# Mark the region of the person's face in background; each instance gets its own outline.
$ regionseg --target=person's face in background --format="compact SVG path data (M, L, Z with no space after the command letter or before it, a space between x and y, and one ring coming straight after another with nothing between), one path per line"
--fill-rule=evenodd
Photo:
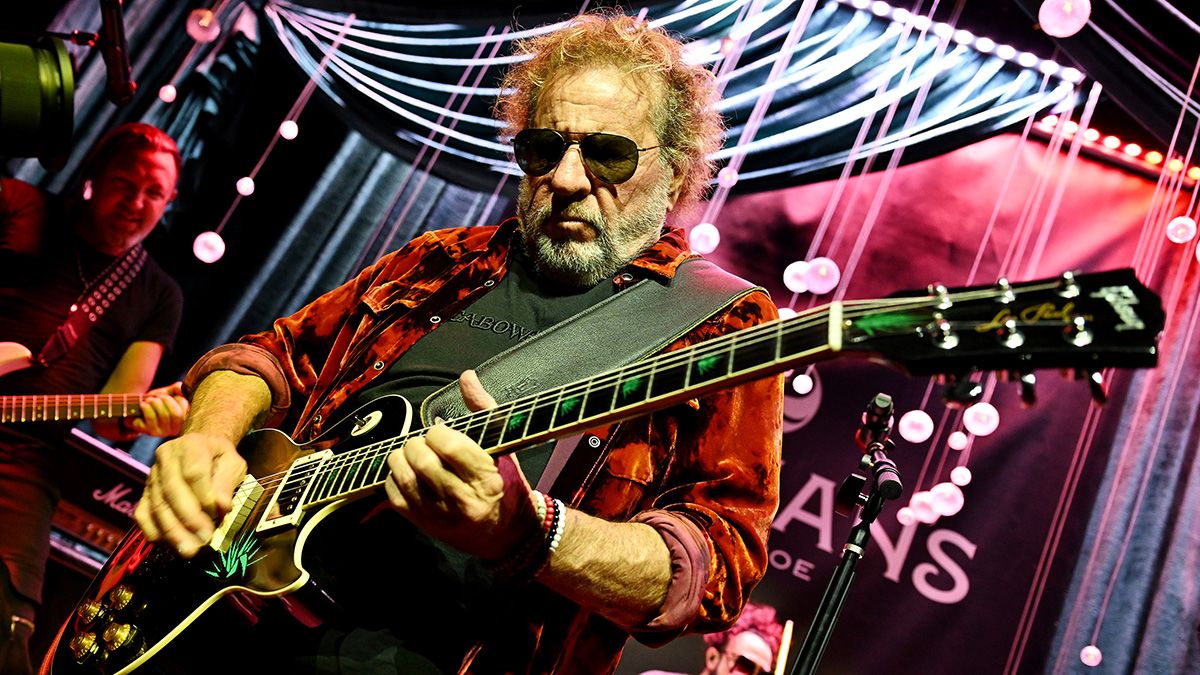
M723 650L719 651L713 647L708 648L706 655L706 672L718 675L734 675L770 673L773 665L773 655L770 647L762 637L751 631L745 631L734 636L726 642Z
M174 159L170 153L159 151L143 151L117 157L90 179L90 186L85 187L85 209L89 216L76 224L77 234L92 248L111 256L120 255L142 241L153 229L176 194L177 172Z

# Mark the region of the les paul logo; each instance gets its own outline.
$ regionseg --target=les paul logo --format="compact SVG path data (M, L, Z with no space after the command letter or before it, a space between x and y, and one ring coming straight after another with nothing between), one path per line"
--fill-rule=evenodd
M984 323L976 327L977 332L983 333L1003 328L1005 323L1011 319L1015 319L1020 323L1030 324L1047 321L1067 323L1075 318L1075 302L1068 302L1059 307L1052 303L1042 303L1025 307L1015 314L1009 308L1001 309L990 322ZM1092 321L1093 317L1089 315L1083 315L1085 320Z

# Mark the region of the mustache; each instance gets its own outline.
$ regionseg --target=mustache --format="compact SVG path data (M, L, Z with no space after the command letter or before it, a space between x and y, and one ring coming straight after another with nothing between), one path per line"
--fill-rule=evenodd
M551 201L535 208L530 219L535 224L539 226L551 218L565 220L575 220L587 223L603 234L607 229L607 224L604 217L597 208L591 207L579 201L562 203Z

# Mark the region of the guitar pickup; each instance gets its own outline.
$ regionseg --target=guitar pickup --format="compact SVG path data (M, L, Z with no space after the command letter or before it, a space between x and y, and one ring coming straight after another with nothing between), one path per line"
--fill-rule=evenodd
M317 466L333 456L332 450L324 450L300 458L294 461L280 481L279 486L273 493L262 518L255 529L260 533L268 530L299 524L303 511L303 505L310 500L313 487L322 474Z

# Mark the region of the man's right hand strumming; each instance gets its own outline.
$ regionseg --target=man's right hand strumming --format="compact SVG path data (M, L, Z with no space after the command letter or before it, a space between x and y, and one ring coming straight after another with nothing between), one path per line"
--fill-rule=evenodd
M227 371L217 371L205 378L195 390L182 436L160 445L142 497L135 511L134 519L150 541L164 541L186 558L192 557L211 539L216 525L231 507L233 492L246 475L247 463L237 451L236 444L263 418L271 403L271 395L266 383L259 378Z

